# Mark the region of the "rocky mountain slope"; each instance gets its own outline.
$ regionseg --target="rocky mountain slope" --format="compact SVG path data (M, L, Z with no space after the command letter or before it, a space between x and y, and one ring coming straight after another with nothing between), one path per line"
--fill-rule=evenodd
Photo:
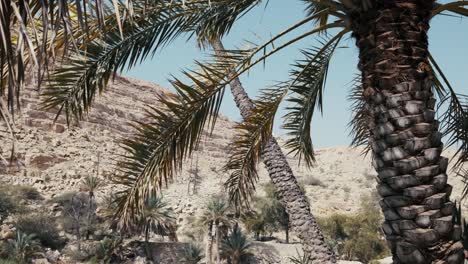
M27 184L36 187L46 199L63 193L79 189L81 179L87 175L95 175L97 169L102 179L107 179L115 173L115 163L120 153L119 140L133 135L134 131L130 124L133 121L145 121L144 106L154 104L155 94L169 92L158 85L129 78L117 77L105 93L98 97L87 117L79 125L68 128L62 115L54 124L55 111L42 111L39 104L40 99L35 88L29 87L23 91L21 116L16 120L16 136L15 159L12 167L0 160L0 184ZM298 165L298 161L293 157L288 158L298 179L304 184L306 192L312 204L312 210L316 215L323 216L336 212L353 213L359 208L359 196L371 194L375 188L375 173L371 165L370 156L362 156L362 148L335 147L317 150L317 166L310 169ZM228 175L221 169L229 156L228 147L234 136L233 122L224 117L220 117L212 135L205 138L192 160L187 161L185 168L162 193L177 215L180 233L186 232L190 225L190 217L200 214L209 198L214 195L224 193L223 184ZM8 158L10 149L6 127L1 123L0 128L0 155ZM452 198L458 200L463 186L461 179L451 175L449 180L454 187ZM105 198L117 187L108 182L96 193L98 200ZM196 193L188 187L193 170L197 170L201 178ZM295 254L296 245L283 247L277 246L279 255ZM260 179L259 186L269 181L265 169L260 167ZM258 188L258 194L262 196L262 188Z

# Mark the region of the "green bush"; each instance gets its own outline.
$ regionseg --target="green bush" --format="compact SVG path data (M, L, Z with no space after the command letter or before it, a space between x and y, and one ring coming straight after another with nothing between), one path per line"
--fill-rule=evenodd
M60 195L58 195L54 197L47 202L52 203L57 203L62 206L64 206L68 204L72 199L72 198L76 196L78 192L77 192L71 191L73 192L67 192Z
M181 262L181 263L188 264L197 264L202 258L203 260L203 252L202 248L198 245L194 243L190 243L185 245L182 251Z
M54 249L60 249L64 245L64 241L61 239L55 218L44 214L28 214L30 215L21 216L17 219L15 224L16 228L26 234L30 235L34 235L36 239L40 241L43 246L48 247Z
M43 199L43 198L35 187L24 185L14 185L9 187L11 195L23 200L39 200Z
M0 223L9 215L18 211L19 207L17 201L14 201L7 193L0 190Z
M5 259L0 259L0 264L17 264L17 261L13 260Z
M91 260L92 263L102 263L100 264L109 263L115 263L115 258L119 258L121 249L122 241L122 237L118 236L111 236L107 237L100 241L94 249L93 256Z
M374 259L385 257L389 252L384 238L380 228L383 220L380 210L372 197L364 197L361 203L361 207L357 215L334 214L328 217L318 219L318 223L327 239L327 241L337 252L341 256L346 260L357 260L366 263Z

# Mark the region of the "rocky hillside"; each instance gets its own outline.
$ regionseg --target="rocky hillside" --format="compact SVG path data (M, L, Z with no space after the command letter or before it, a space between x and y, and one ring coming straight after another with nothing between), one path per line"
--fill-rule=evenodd
M96 175L96 169L105 181L115 172L115 163L121 151L119 141L123 138L131 136L134 131L129 122L134 121L145 121L143 106L153 104L156 94L169 92L158 85L129 78L118 77L110 86L106 92L99 96L88 115L79 125L68 128L62 115L54 124L55 111L42 111L39 104L40 99L36 90L30 87L23 91L21 116L16 121L16 132L15 160L12 166L0 160L0 184L32 185L38 189L45 198L51 198L66 192L79 190L82 178L88 175ZM362 150L345 147L337 147L317 150L317 167L310 169L297 166L298 162L292 157L288 158L299 180L303 183L315 214L321 216L328 215L334 212L353 213L359 208L359 196L371 194L375 187L375 172L371 166L370 157L361 155ZM210 197L224 192L223 183L228 176L222 169L229 155L228 146L234 135L232 128L234 123L226 118L220 117L211 137L204 139L200 148L195 154L192 160L187 161L185 168L163 192L165 198L177 214L179 233L183 234L190 225L190 216L198 216ZM9 136L3 122L0 127L1 140L0 155L7 158L10 152ZM97 198L101 200L116 189L109 180L97 193ZM463 186L460 179L451 175L450 180L455 189L452 198L459 198ZM273 245L278 254L282 256L295 253L296 246L283 246ZM201 179L195 192L189 186L191 176L196 169ZM260 168L260 186L269 180L265 170ZM263 190L259 187L258 193L262 196Z

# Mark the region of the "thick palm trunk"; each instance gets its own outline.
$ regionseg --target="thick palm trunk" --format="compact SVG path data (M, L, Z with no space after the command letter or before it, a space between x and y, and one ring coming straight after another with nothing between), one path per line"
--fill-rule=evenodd
M262 154L262 158L272 182L275 186L279 194L280 199L289 214L292 228L303 242L303 250L310 253L315 263L336 263L336 258L333 252L327 245L313 215L310 210L310 206L304 194L301 190L289 164L280 147L276 140L272 137L266 146ZM254 106L241 84L239 79L235 78L230 85L231 91L237 106L240 110L242 117L244 118L248 117ZM216 53L222 53L224 48L220 40L214 40L212 45Z
M365 12L360 12L358 17L353 17L352 25L360 52L360 60L359 67L362 72L364 94L369 113L370 142L373 153L373 164L378 173L378 192L382 196L381 205L385 218L383 229L392 251L394 263L428 264L463 263L463 247L460 241L460 227L454 227L452 223L453 205L449 200L452 187L447 184L447 158L441 156L442 147L441 134L438 130L438 121L434 119L435 100L431 88L431 75L428 69L428 39L427 34L433 1L425 0L415 1L375 1L372 8Z

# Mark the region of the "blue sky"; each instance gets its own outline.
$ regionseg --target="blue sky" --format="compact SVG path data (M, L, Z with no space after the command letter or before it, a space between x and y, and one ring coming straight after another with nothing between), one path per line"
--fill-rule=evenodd
M357 72L357 50L352 39L348 39L341 44L347 47L339 50L335 55L331 65L325 91L323 116L318 114L314 117L312 129L312 137L315 147L327 147L350 144L349 131L347 124L351 118L350 103L346 99L349 92L350 82ZM462 19L457 17L439 16L432 21L429 35L430 39L430 50L450 80L452 84L458 91L466 93L468 84L468 19ZM223 42L226 48L245 47L245 40L261 43L293 24L301 20L304 16L304 5L302 1L270 0L266 10L263 5L253 10L239 21L228 36L224 38ZM195 59L203 59L209 51L202 51L198 49L194 41L181 38L157 53L153 59L149 59L125 74L129 76L154 82L170 89L169 79L171 75L181 77L181 70L192 67ZM266 67L260 66L254 68L249 75L244 76L240 79L251 97L256 96L259 90L272 84L276 81L288 81L290 66L297 59L302 59L299 49L309 47L315 43L314 38L306 38L295 45L278 53L266 61ZM233 120L240 120L240 116L229 92L227 92L224 101L221 112ZM285 133L280 128L282 119L278 117L275 127L275 133L281 135ZM297 34L305 31L307 27L301 30L297 30Z

